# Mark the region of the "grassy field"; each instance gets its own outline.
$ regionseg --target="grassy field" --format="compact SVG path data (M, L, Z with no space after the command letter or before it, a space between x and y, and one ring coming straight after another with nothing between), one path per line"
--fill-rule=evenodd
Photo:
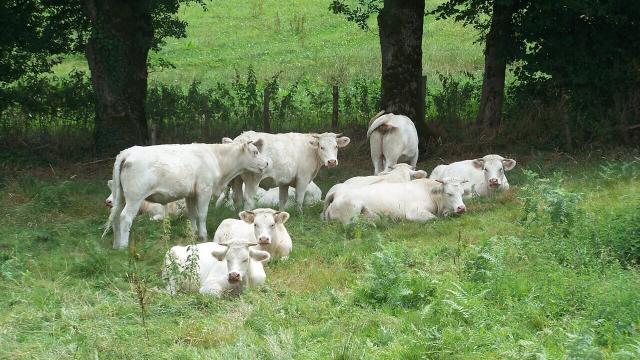
M378 78L380 70L380 55L376 21L373 16L370 21L371 29L367 32L328 10L329 0L301 0L297 1L251 0L241 2L207 1L207 11L198 6L183 7L180 11L180 17L188 23L187 39L167 39L167 44L159 53L150 55L153 63L160 56L176 65L176 69L150 73L150 79L157 82L188 85L194 80L198 80L208 87L219 81L227 82L233 79L236 67L242 75L250 65L254 67L259 79L267 79L282 70L282 81L290 82L304 76L312 79L325 80L337 73L345 73L348 79L360 77ZM479 72L482 68L482 50L480 45L474 43L476 32L452 21L437 21L430 15L425 20L423 47L424 55L424 69L431 82L436 80L435 73ZM55 69L57 74L65 74L74 69L87 69L86 61L81 54L69 58ZM430 8L436 3L429 3Z
M164 294L160 271L164 253L171 244L188 242L185 219L177 218L163 225L138 216L132 229L140 259L110 249L111 236L100 240L100 227L108 216L102 200L108 195L109 164L5 171L0 179L0 337L0 359L134 358L175 359L317 359L522 358L628 359L640 357L640 275L632 263L640 258L640 168L638 154L593 154L577 159L559 154L534 154L518 158L518 168L509 174L513 189L493 199L469 202L469 214L422 224L402 222L359 223L350 227L319 221L320 205L307 208L303 214L293 212L287 226L295 244L289 261L268 263L266 284L235 298L214 299L196 294ZM332 183L370 171L365 154L344 154L339 169L322 170L317 181L325 192ZM148 341L134 287L129 280L132 273L148 285L145 317ZM234 210L216 209L209 212L208 225L211 234L222 219L235 216ZM537 181L524 169L536 171L541 177L554 180ZM435 161L420 164L430 170Z

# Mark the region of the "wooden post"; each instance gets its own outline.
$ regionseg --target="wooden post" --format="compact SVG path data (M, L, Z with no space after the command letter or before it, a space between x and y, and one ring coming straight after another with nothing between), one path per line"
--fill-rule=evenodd
M263 106L262 117L263 131L268 133L271 132L270 115L269 105L270 99L270 90L268 86L264 88L263 99Z
M332 129L337 131L338 125L339 102L339 89L337 85L333 85L332 87L333 101L332 124Z

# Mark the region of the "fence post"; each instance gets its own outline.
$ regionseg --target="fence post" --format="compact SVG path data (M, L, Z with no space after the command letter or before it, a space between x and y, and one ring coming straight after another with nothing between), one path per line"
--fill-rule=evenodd
M270 99L270 89L267 85L264 90L263 97L263 104L262 119L263 131L268 133L271 132L270 115L269 105Z
M333 101L332 124L332 129L337 131L338 125L339 102L339 89L337 85L333 85L332 87Z

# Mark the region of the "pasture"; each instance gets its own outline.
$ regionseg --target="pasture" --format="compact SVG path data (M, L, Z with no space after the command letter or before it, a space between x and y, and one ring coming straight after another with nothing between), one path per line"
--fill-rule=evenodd
M217 299L197 294L165 294L160 273L164 254L171 245L193 242L184 217L158 223L139 215L133 227L131 251L111 251L112 234L99 238L108 213L104 205L111 162L53 167L4 169L0 181L0 316L0 359L127 358L182 359L313 359L526 358L625 359L640 358L640 275L636 267L640 258L640 157L629 150L622 152L593 152L574 157L557 153L506 154L518 159L518 166L508 174L513 189L494 198L468 201L469 212L461 216L439 219L425 224L384 220L375 224L365 221L348 226L320 221L321 204L305 208L304 213L293 211L287 227L294 241L290 259L267 264L267 284L236 297ZM338 181L372 172L366 146L354 144L341 154L339 167L321 170L316 182L325 191ZM211 208L207 221L211 235L222 219L236 216L237 211ZM417 166L430 172L439 161L430 158Z

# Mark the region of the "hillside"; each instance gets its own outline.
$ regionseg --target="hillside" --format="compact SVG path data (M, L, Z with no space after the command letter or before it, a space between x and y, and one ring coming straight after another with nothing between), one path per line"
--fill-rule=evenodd
M188 23L188 37L183 39L170 39L160 52L152 55L152 62L160 58L170 61L177 68L150 73L151 80L166 83L190 84L195 78L206 85L221 81L225 82L233 78L236 68L243 74L250 65L254 67L259 79L268 78L279 71L283 71L282 80L289 82L303 75L313 78L322 79L335 72L346 73L349 78L361 77L374 78L379 77L380 57L376 23L374 17L370 21L371 31L364 31L340 16L332 14L328 9L329 0L301 0L297 1L251 0L244 2L207 2L206 10L199 6L185 6L180 11L180 17ZM431 15L425 19L425 31L423 43L425 71L431 80L438 71L442 73L468 71L475 72L482 69L482 50L480 45L474 43L476 32L452 21L437 21ZM55 69L57 74L65 74L74 68L87 70L84 57L76 54Z

